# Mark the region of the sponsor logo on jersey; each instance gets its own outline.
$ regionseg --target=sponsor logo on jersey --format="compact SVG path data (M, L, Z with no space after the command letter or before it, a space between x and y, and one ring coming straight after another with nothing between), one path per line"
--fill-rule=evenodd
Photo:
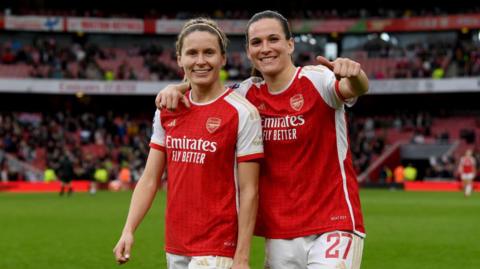
M167 127L175 127L176 125L176 119L175 119L171 121L167 124Z
M189 138L185 136L181 137L173 137L167 134L166 139L166 147L170 149L192 150L197 151L212 152L216 152L217 148L217 142L214 142L200 138L198 139Z
M265 103L262 103L256 107L258 108L256 109L261 110L265 110L266 108Z
M216 152L217 148L217 142L214 142L200 138L198 139L189 138L185 136L181 137L173 137L167 134L166 139L166 147L171 150L169 153L171 160L175 162L187 163L200 164L204 164L207 157L206 152Z
M209 133L213 133L220 127L221 123L221 119L219 118L213 117L209 117L206 122L206 128Z
M305 124L305 120L303 116L303 115L292 116L288 115L287 116L281 117L266 117L262 118L262 126L264 129L275 128L288 128L292 127L301 126Z
M293 109L297 111L300 111L304 104L304 98L302 94L296 94L290 98L290 104Z
M225 241L223 245L227 247L235 247L236 245L236 243L232 241Z
M347 218L347 216L343 215L339 215L335 216L330 216L330 220L333 221L345 221Z
M297 140L297 128L305 124L305 120L303 115L299 115L293 116L288 115L283 117L266 117L262 118L263 136L264 141L272 140L276 141L289 140Z

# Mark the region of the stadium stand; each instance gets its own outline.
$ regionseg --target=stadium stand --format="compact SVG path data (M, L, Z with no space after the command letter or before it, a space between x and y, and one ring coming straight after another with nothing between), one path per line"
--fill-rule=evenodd
M75 178L91 180L93 175L91 173L96 161L108 168L111 179L115 179L123 163L128 163L137 178L144 165L144 161L148 152L148 135L151 131L151 125L150 120L130 119L129 115L115 116L111 113L104 115L85 113L74 115L68 113L58 112L54 114L21 112L21 113L1 114L0 122L1 145L4 153L20 161L28 163L42 171L47 167L59 169L60 158L67 153L72 153L74 166ZM19 180L36 180L15 167L10 168L4 162L9 178Z
M59 44L55 37L43 38L32 35L27 36L23 35L21 40L11 37L3 43L0 49L0 77L91 79L103 80L107 72L113 72L114 79L145 80L169 80L181 78L182 74L176 63L175 52L167 48L175 42L173 38L163 40L162 44L146 43L139 46L132 41L124 47L107 47L104 43L94 41L83 44L74 41L75 34L69 40ZM352 58L360 62L369 76L376 79L395 78L433 78L475 76L480 75L480 48L473 40L463 41L452 33L429 34L431 41L407 43L415 38L417 34L404 34L390 37L381 39L379 35L345 38L344 50L340 56ZM250 67L244 51L236 50L229 54L228 64L225 68L230 79L237 80L247 75ZM296 62L300 65L313 64L315 57L323 51L309 51L315 47L298 44L299 50L296 54ZM350 43L357 43L355 47L350 48ZM443 43L436 40L448 40ZM236 37L235 42L241 42ZM312 36L308 40L315 40ZM297 43L302 42L300 38Z
M0 108L0 163L2 180L38 180L40 172L47 167L59 169L59 155L65 152L72 152L76 179L92 179L91 170L101 164L109 170L111 179L115 179L123 163L129 163L134 178L138 178L146 155L154 107L153 94L167 83L181 79L183 75L177 65L174 50L175 30L161 29L159 20L177 25L183 24L181 20L196 14L190 11L171 13L167 10L161 14L154 10L135 10L131 12L92 10L86 5L74 11L60 8L45 9L39 8L19 9L12 5L0 20L4 35L0 35ZM455 161L468 148L475 148L479 159L480 111L475 101L478 97L478 86L472 90L461 83L444 91L437 89L438 79L448 80L455 84L464 78L471 82L480 75L480 26L466 27L452 23L452 28L430 27L419 29L384 30L375 31L367 27L361 31L347 30L336 32L334 27L308 34L301 31L295 34L296 50L294 58L298 65L315 64L315 56L327 54L326 44L336 44L338 57L350 57L360 62L374 85L400 85L391 92L386 88L373 87L370 95L361 98L351 111L350 119L351 148L356 169L364 182L379 182L380 168L388 164L391 170L402 161L413 161L420 168L419 179L455 178ZM368 25L378 19L384 22L404 23L401 18L436 21L446 16L479 16L479 8L464 9L460 3L456 9L432 9L420 6L414 9L364 8L339 11L329 7L284 13L294 20L320 23L351 19L360 20ZM36 30L6 28L6 17L21 18L25 15L34 15L42 22L42 16L62 16L67 26L70 17L89 19L115 19L140 18L145 27L135 33L114 32L109 28L95 29L46 31L40 27ZM41 90L35 94L13 93L5 83L15 83L23 83L80 80L91 83L133 81L140 83L147 81L157 83L148 93L119 95L111 92L98 96L79 90L67 92ZM226 70L229 83L248 77L250 65L243 48L244 39L242 31L232 26L229 36L231 41ZM401 158L402 145L423 145L450 145L446 152L436 148L435 155L416 160ZM240 25L250 16L250 12L233 7L205 13L213 18L229 20ZM29 86L19 91L25 93L31 90ZM433 87L431 95L423 92ZM154 31L147 27L155 23ZM383 80L386 84L374 84Z

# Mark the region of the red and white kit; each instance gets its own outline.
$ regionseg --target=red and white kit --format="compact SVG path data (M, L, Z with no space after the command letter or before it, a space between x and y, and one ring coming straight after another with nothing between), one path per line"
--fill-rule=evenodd
M459 167L460 165L460 175L462 180L472 180L475 178L476 164L474 157L470 156L463 156L462 158L461 156Z
M237 222L238 194L236 169L237 163L263 158L263 148L261 136L261 123L257 109L238 94L229 89L218 98L208 103L197 104L191 101L190 92L186 93L191 104L191 108L180 107L177 111L171 112L164 110L155 112L154 129L150 144L152 148L166 152L168 177L166 222L166 251L171 254L190 256L203 256L208 255L233 257L236 247L238 220Z
M365 235L358 190L356 175L351 161L344 104L353 105L352 101L342 100L334 74L324 66L298 67L296 73L286 88L274 93L269 92L264 82L259 82L252 78L238 85L237 90L256 106L262 118L265 159L265 164L261 170L259 189L260 195L256 234L271 239L281 239L301 237L338 230L351 231L361 237Z

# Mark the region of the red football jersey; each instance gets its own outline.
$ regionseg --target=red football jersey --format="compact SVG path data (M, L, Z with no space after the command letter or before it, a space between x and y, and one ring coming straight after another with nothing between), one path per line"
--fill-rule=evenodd
M259 207L256 234L270 238L291 238L323 233L334 230L346 230L354 232L361 236L365 236L356 176L351 160L344 104L353 105L355 100L342 100L334 74L322 66L310 66L297 69L296 73L287 87L279 92L272 93L268 91L267 85L252 78L238 85L238 91L257 107L262 119L265 159L265 165L262 169L259 186Z
M475 172L475 166L476 166L474 157L469 156L462 156L460 160L460 172L466 174Z
M237 213L238 205L238 194L236 169L237 163L254 159L263 158L263 148L261 134L261 121L257 110L244 98L230 89L212 102L199 104L192 102L190 97L191 108L182 107L173 113L166 110L157 111L154 120L154 129L150 146L166 152L168 177L166 220L166 233L165 248L167 252L179 255L190 256L212 255L233 257L236 248L238 219Z

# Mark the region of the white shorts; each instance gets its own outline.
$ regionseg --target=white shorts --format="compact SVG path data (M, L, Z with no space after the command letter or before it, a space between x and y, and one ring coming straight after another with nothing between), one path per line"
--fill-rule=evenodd
M472 181L475 177L475 173L462 173L461 176L461 180L464 181Z
M233 264L233 259L229 257L215 256L192 256L194 257L178 255L167 253L166 255L167 265L167 269L230 269Z
M266 254L265 269L360 269L363 250L363 238L360 237L350 232L338 231L334 231L319 235L315 235L285 240L286 239L266 239Z

